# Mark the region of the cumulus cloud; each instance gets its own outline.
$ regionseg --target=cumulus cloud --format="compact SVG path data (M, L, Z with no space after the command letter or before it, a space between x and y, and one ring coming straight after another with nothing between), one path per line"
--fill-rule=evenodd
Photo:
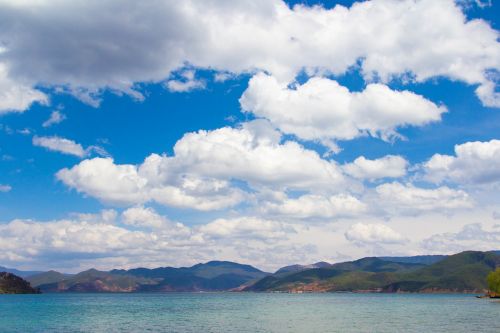
M52 112L49 118L44 122L43 122L42 126L46 128L56 124L60 123L66 119L66 117L64 114L57 110L56 110Z
M304 84L290 88L285 84L281 84L272 76L261 73L252 78L240 101L243 110L254 114L259 117L268 119L285 133L293 134L302 139L324 142L331 140L349 140L367 134L387 140L398 136L397 128L411 125L418 126L440 120L442 113L447 111L445 107L436 105L423 97L407 91L395 91L382 84L369 84L362 92L350 92L347 88L340 85L335 81L325 78L312 78Z
M10 185L0 184L0 192L10 192L12 188Z
M40 91L33 88L28 84L13 79L9 77L7 72L8 70L6 64L1 62L2 53L5 52L3 51L0 44L0 115L9 112L23 112L29 108L33 103L37 102L41 104L48 104L49 100L48 96Z
M356 178L374 180L382 178L398 178L406 175L406 170L408 166L408 161L400 156L388 155L381 158L372 160L367 159L363 156L356 158L352 163L344 164L343 168L346 173Z
M275 221L243 216L227 219L218 219L203 225L190 228L181 223L173 222L149 207L137 206L123 211L119 219L116 211L107 210L94 214L72 214L77 218L48 221L16 220L0 224L0 242L3 246L3 250L0 254L0 262L18 267L25 265L32 267L56 269L62 267L71 271L99 267L106 269L120 267L155 267L169 265L183 265L232 256L232 260L245 260L244 254L248 255L248 250L258 257L263 264L273 264L272 260L261 260L270 248L277 247L279 242L285 240L296 232L292 226ZM275 255L281 254L276 251Z
M347 240L362 245L374 243L377 244L382 244L401 243L405 241L405 238L400 234L389 227L383 224L370 224L356 223L349 228L344 234Z
M264 203L260 210L266 214L284 216L288 218L300 219L311 218L329 218L340 217L357 216L365 212L367 208L365 204L355 197L347 194L341 194L328 197L311 194L303 195L297 198L287 198L277 203L268 201Z
M237 239L242 239L246 240L257 239L267 241L286 238L288 234L295 232L292 227L279 222L252 217L240 217L238 218L229 219L221 218L201 226L198 230L206 237L215 239L226 238L233 240Z
M432 189L420 188L410 184L402 184L398 182L381 184L375 188L378 195L378 204L386 210L402 213L408 213L413 214L419 212L432 211L436 210L453 211L458 209L469 208L473 207L473 201L465 191L461 190L452 189L448 187L444 186Z
M96 158L83 161L70 169L63 169L57 173L57 177L67 185L81 192L107 202L114 202L130 204L140 204L152 200L165 205L206 210L220 209L233 206L241 202L249 194L231 184L235 180L244 182L256 190L262 188L315 190L320 191L339 191L346 187L348 183L337 164L323 159L315 152L304 148L295 142L280 142L282 136L262 120L244 124L239 128L226 127L211 131L200 131L186 134L175 144L173 157L151 154L141 165L115 164L111 158Z
M455 146L455 156L437 154L433 155L430 160L423 164L424 179L438 183L445 181L469 185L476 185L498 183L500 180L500 140L490 140L492 141L482 142L478 141L461 144Z
M435 1L431 0L376 0L356 3L349 8L338 5L331 9L298 5L291 8L281 0L237 1L228 2L156 0L153 5L132 1L3 1L0 5L0 39L4 46L0 61L7 74L6 79L22 83L20 93L11 94L17 98L1 109L26 109L32 101L45 99L33 87L39 85L63 87L79 98L95 104L100 90L105 88L130 94L136 98L144 98L136 89L137 82L161 82L169 78L171 73L186 65L235 73L263 70L289 82L303 69L311 75L323 72L341 74L357 64L367 80L380 79L384 81L403 76L407 80L424 81L433 77L446 77L479 86L477 92L484 104L493 106L499 103L494 81L486 72L500 68L500 49L497 32L484 20L467 20L460 7L452 0ZM428 17L433 17L433 24L428 24Z
M122 223L128 226L140 228L147 228L155 230L168 230L168 234L178 238L183 237L188 239L192 237L192 232L190 228L181 223L171 221L165 216L159 214L152 207L136 206L128 209L122 212L121 219Z

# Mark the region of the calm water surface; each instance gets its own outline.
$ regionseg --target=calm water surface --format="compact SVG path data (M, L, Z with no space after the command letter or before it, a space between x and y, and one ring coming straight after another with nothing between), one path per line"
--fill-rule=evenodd
M265 294L243 293L172 293L168 294L53 294L31 295L0 295L0 332L7 332L197 332L454 332L500 332L500 302L487 299L477 299L470 295L406 295L364 294Z

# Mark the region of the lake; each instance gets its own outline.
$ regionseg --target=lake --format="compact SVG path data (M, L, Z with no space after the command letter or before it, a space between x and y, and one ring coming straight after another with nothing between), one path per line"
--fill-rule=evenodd
M138 293L134 294L52 294L30 295L0 295L0 332L199 332L454 332L500 332L500 302L488 299L477 299L470 295L375 294L283 294L261 293Z

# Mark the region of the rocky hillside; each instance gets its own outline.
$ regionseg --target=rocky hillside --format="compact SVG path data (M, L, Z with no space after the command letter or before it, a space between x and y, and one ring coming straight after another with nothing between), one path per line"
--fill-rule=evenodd
M20 277L8 272L0 272L0 294L35 294L40 292L39 290L31 287L30 283Z

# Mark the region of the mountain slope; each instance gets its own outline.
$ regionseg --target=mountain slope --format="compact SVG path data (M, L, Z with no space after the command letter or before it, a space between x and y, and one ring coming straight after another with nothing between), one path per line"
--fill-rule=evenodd
M118 275L124 274L151 279L155 279L159 283L143 286L140 290L147 291L220 291L236 288L251 281L259 279L269 274L257 269L249 265L245 265L226 261L213 261L202 264L198 264L191 267L171 268L173 267L163 267L154 269L140 268L128 270L114 270L109 272Z
M41 271L24 271L12 268L8 268L6 267L0 266L0 272L6 272L11 273L19 277L25 278L26 277L37 274L44 273Z
M29 281L32 286L37 287L41 285L55 283L68 279L73 275L69 274L66 274L60 273L56 271L51 270L51 271L41 273L33 275L31 275L25 278L28 282Z
M85 271L58 281L39 285L39 288L44 292L130 292L139 291L143 285L157 284L157 281L151 279L141 278L129 275L117 275L106 272L105 272L92 269Z
M30 284L25 280L20 277L8 272L0 272L0 294L32 294L39 293L39 290L32 288Z
M486 279L486 275L500 265L500 256L493 252L466 251L446 258L439 262L411 273L401 275L396 285L392 284L384 287L385 290L390 291L425 292L440 291L467 291L480 292L487 288Z
M429 266L419 264L394 262L385 261L378 258L365 258L355 261L336 264L326 268L311 269L286 275L276 275L268 276L247 287L244 291L287 291L291 292L308 291L353 291L366 290L392 292L480 292L486 288L486 275L496 267L500 265L500 257L492 252L479 252L469 251L450 256Z
M386 261L404 263L414 263L419 264L430 265L440 261L448 257L447 255L418 255L420 256L398 257L379 257L379 259Z
M296 264L283 267L277 270L274 274L285 274L294 273L309 269L330 267L331 265L330 263L324 262L318 262L313 264L305 265Z

